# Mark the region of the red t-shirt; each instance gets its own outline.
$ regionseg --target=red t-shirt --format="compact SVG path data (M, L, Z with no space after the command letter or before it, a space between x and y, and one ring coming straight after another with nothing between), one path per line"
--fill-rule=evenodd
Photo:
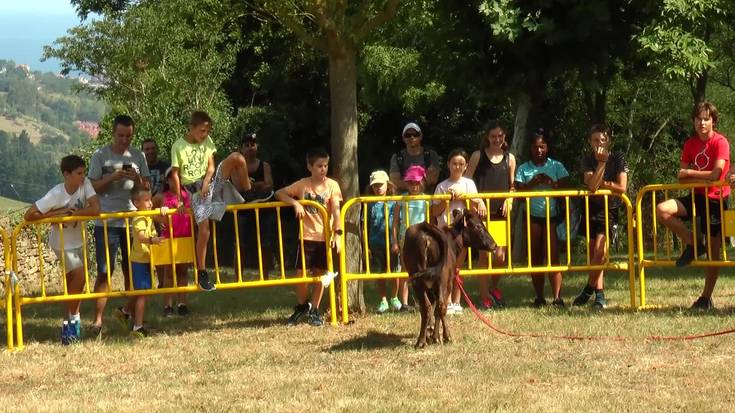
M723 182L730 168L730 150L728 141L726 137L715 131L710 139L703 141L696 136L688 138L684 144L681 161L686 162L693 169L700 171L712 171L717 160L724 159L725 163L720 175L719 180ZM730 186L723 187L710 187L707 197L714 199L718 199L726 197L730 194ZM704 188L697 188L694 193L704 194Z

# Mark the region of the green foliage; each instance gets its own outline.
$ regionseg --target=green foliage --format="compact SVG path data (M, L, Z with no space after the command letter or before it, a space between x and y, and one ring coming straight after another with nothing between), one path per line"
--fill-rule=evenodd
M217 143L230 139L231 126L230 122L231 106L222 89L223 84L232 75L236 55L240 47L240 35L235 4L213 0L194 2L176 0L164 2L145 1L132 4L122 13L105 8L103 17L71 29L68 35L57 40L53 47L46 49L45 56L63 59L63 72L79 70L104 79L105 87L94 89L86 88L110 104L116 113L129 113L137 122L137 140L152 137L157 140L164 157L173 142L184 134L189 112L198 109L208 111L214 122L213 137ZM99 12L102 2L80 2L81 5L97 4L91 10ZM109 137L109 131L103 128L105 135Z

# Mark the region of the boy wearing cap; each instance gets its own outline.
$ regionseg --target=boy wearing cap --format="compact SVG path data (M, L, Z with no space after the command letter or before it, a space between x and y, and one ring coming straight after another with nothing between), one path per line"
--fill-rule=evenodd
M309 177L303 178L286 187L280 189L274 194L277 200L287 203L293 207L297 218L303 222L303 242L299 246L299 256L297 262L297 277L303 276L302 270L304 266L311 274L318 275L323 274L327 268L326 254L327 242L338 254L340 246L339 240L342 234L339 217L342 198L341 190L337 182L327 176L329 157L328 153L322 149L310 149L307 155L307 167L310 173ZM294 312L288 319L287 324L296 325L307 313L309 322L312 326L323 326L323 319L319 312L319 307L324 288L321 283L315 284L309 297L308 284L301 283L296 285L297 291L297 304ZM309 200L317 202L326 207L331 216L332 240L324 240L324 226L331 223L324 223L318 210L312 206L303 206L297 200Z
M368 204L368 247L369 261L369 272L376 273L392 272L397 270L398 257L393 248L387 247L387 240L393 240L391 228L395 217L396 201L376 201ZM385 279L378 279L377 284L378 293L381 298L377 308L378 313L383 313L391 307L396 311L401 310L401 302L398 297L398 290L399 284L397 279L391 280L392 286L392 297L389 304L387 298L386 284ZM382 170L375 170L370 176L369 194L382 197L394 195L395 191L387 173ZM390 250L390 256L387 255Z
M402 178L411 165L419 165L425 168L426 174L425 184L430 190L437 184L440 170L440 164L439 157L436 151L422 146L422 141L423 137L421 129L418 124L412 122L405 125L401 136L406 147L393 155L390 162L390 179L397 190L405 190L407 189Z

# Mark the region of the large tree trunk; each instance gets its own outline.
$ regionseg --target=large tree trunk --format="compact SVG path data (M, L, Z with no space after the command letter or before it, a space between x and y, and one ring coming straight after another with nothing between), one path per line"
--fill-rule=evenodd
M530 117L533 102L530 94L520 90L516 97L516 114L514 124L514 131L512 141L510 147L510 152L514 154L517 158L527 158L527 144L530 133L529 127Z
M708 72L706 69L701 75L695 76L692 82L691 89L693 99L695 104L704 101L706 98L706 90L708 79Z
M329 71L331 118L331 147L333 158L332 162L333 170L343 192L343 196L347 199L359 196L359 188L357 155L358 137L356 85L356 54L353 49L342 44L330 44L329 63ZM347 271L352 272L359 272L361 267L361 261L358 220L359 216L359 208L352 208L346 217L345 227L346 257ZM353 282L348 284L349 311L362 313L366 310L362 286L362 282Z

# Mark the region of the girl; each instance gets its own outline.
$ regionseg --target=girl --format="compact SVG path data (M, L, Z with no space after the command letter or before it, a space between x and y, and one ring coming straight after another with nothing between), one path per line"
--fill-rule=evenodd
M388 272L388 261L386 255L386 233L394 221L396 202L389 202L379 201L368 204L368 235L370 271L376 273ZM398 279L390 280L392 288L392 297L388 303L385 279L378 279L377 284L378 293L381 299L377 307L378 313L383 313L391 308L396 311L401 310L401 302L398 297ZM395 191L387 173L382 170L377 170L371 173L369 193L378 196L392 196ZM390 257L391 271L396 271L396 265L398 261L398 256L391 247Z
M437 219L439 225L444 226L448 225L447 216L453 211L458 209L463 211L466 207L466 200L460 198L465 194L477 194L478 192L473 180L464 176L467 166L468 154L462 149L456 149L449 153L448 166L450 177L436 186L435 195L446 194L451 194L451 199L448 210L446 201L433 201L431 208L431 216ZM457 314L462 312L462 307L459 302L460 300L460 291L455 282L447 307L447 314ZM486 209L483 201L479 199L472 199L471 202L474 208L483 219L486 215ZM456 264L458 272L464 262L466 251L463 249L458 255Z
M482 139L481 149L471 155L465 176L473 179L477 186L479 192L513 192L516 161L515 156L507 151L506 132L504 127L498 121L490 125ZM480 295L481 303L484 308L500 307L504 305L502 294L498 287L500 276L491 276L491 288L488 290L488 277L484 276L479 277ZM489 214L491 220L505 220L511 211L513 198L491 199L489 203ZM506 259L507 247L498 247L493 257L493 267L501 267L506 265ZM488 267L488 252L480 251L478 267L483 268Z
M403 237L407 228L412 225L426 221L427 215L427 202L423 200L413 200L411 201L397 203L392 226L392 249L394 254L398 255L402 249L403 245ZM402 195L423 195L426 182L426 171L424 167L419 165L412 165L406 171L403 177L404 184L408 188L408 192ZM409 293L407 279L399 279L399 289L401 301L401 311L411 311L408 300Z
M153 200L153 203L156 208L165 207L172 209L177 209L178 201L176 195L172 190L174 184L173 180L172 169L171 167L165 171L163 192L156 195ZM191 220L189 215L181 213L177 213L171 216L171 220L174 238L180 238L191 237L192 233L191 228ZM176 270L177 286L188 286L188 275L189 263L177 263ZM166 288L174 287L173 278L173 268L169 265L157 267L157 272L163 276L163 281L162 286ZM187 303L187 293L180 293L176 295L178 300L177 309L177 313L183 316L189 314ZM174 294L166 294L164 298L164 317L172 317L174 313L173 304ZM182 187L181 196L182 207L187 209L191 207L191 197L188 191ZM161 226L160 234L163 239L167 239L171 236L168 226L168 217Z
M518 190L531 191L540 191L565 187L569 174L561 163L548 157L548 136L544 129L539 129L532 138L530 147L531 153L531 160L519 166L515 176L515 185ZM547 227L546 208L545 197L535 197L530 200L530 230L529 241L531 245L531 259L534 266L543 265L547 249L546 241L548 232L550 236L550 263L554 265L558 264L558 252L556 228L560 211L555 198L549 198L549 227ZM562 276L561 272L548 273L553 295L553 305L560 307L566 306L560 296ZM544 274L532 275L532 281L536 296L533 304L537 307L545 306L546 302L544 295Z

